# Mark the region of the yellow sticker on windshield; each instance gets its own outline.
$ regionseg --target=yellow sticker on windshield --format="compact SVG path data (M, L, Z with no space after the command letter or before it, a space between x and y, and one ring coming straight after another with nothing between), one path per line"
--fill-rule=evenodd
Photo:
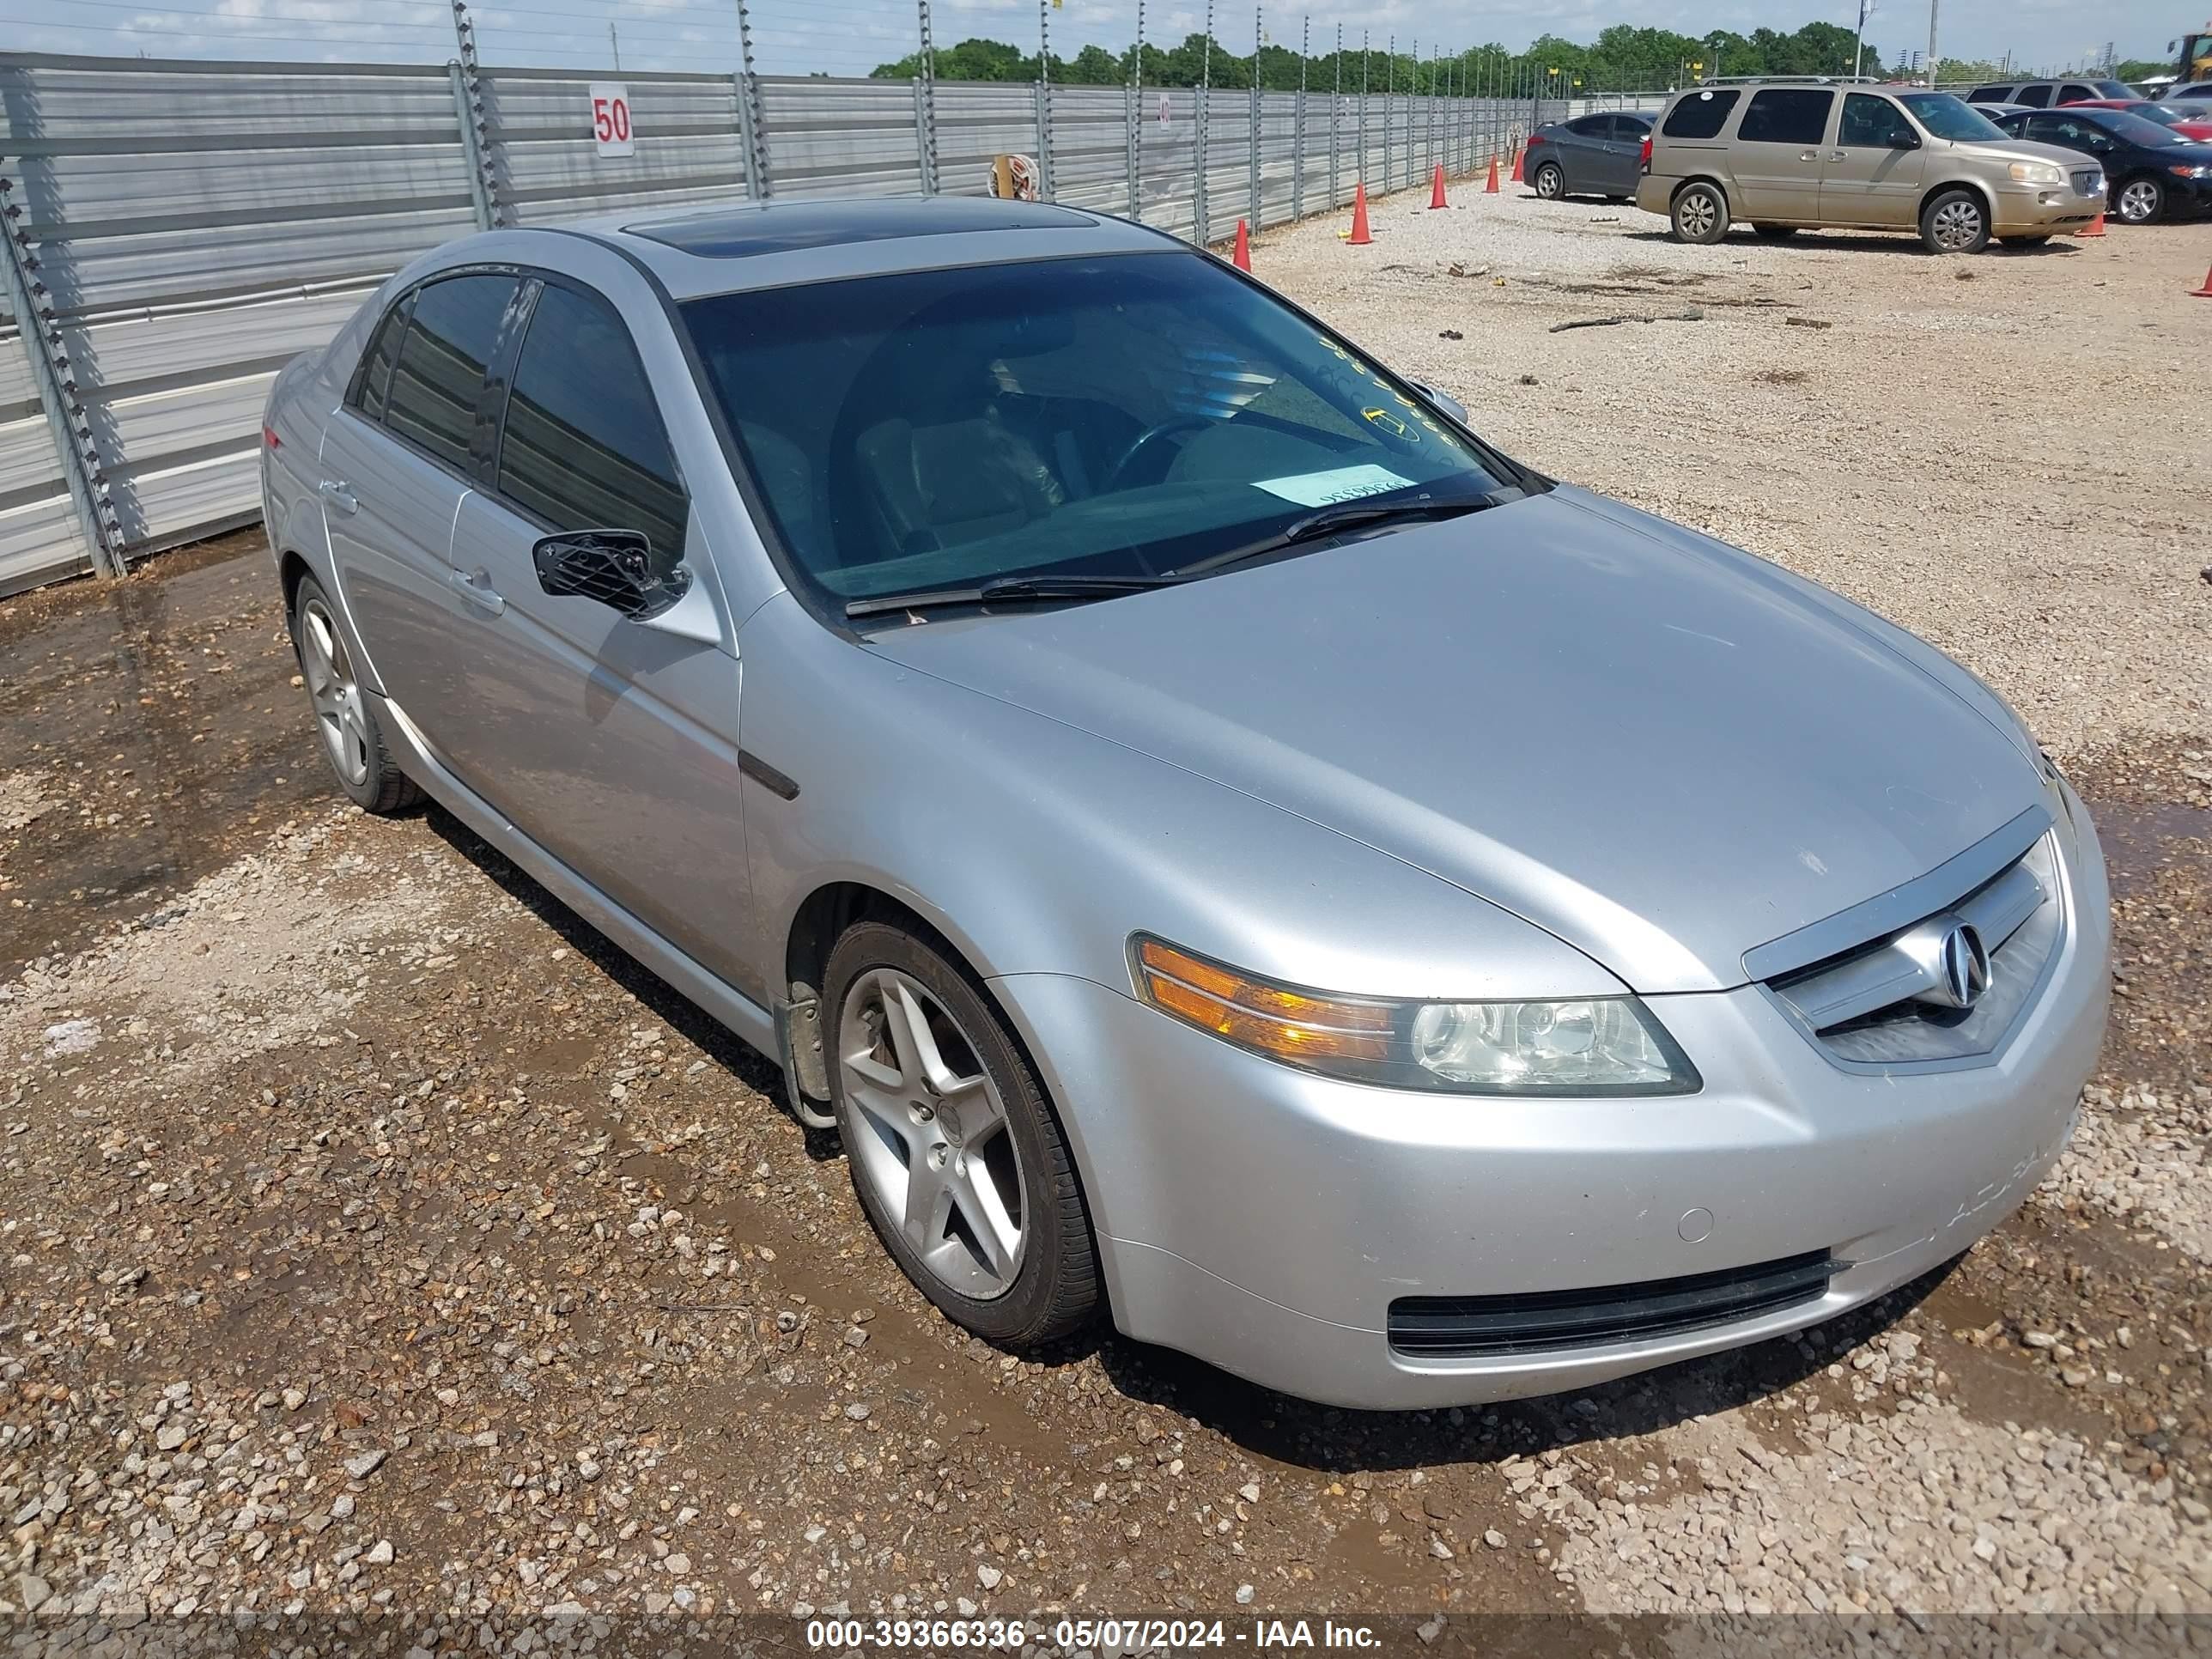
M1363 417L1370 422L1397 436L1418 442L1420 435L1413 430L1408 424L1387 410L1379 406L1369 406L1361 410Z

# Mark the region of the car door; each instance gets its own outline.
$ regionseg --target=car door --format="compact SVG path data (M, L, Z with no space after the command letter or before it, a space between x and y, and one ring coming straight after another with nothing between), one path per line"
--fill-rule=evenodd
M1650 130L1648 124L1628 115L1618 113L1601 118L1608 124L1601 144L1604 169L1601 183L1604 194L1615 197L1630 197L1635 193L1639 181L1642 144Z
M1820 216L1831 223L1908 227L1915 222L1927 163L1923 141L1900 108L1890 99L1870 94L1847 91L1843 96L1834 146L1826 152L1820 185Z
M516 334L493 374L495 422L480 488L461 504L453 556L470 629L468 649L455 657L456 691L469 717L447 745L451 767L542 848L674 944L726 975L750 926L737 747L739 672L704 531L691 507L659 403L623 318L602 292L568 277L538 272L524 289ZM681 556L691 589L665 616L640 622L594 599L551 596L542 587L532 549L548 535L596 529L641 531L659 552Z
M516 281L511 274L463 273L431 279L400 298L380 325L340 407L326 424L319 456L319 491L336 580L374 683L428 734L438 736L446 720L437 696L442 659L450 649L450 545L456 514L470 489L469 446L484 373Z
M1817 222L1825 143L1835 97L1829 88L1766 87L1753 93L1740 120L1731 159L1737 188L1737 210L1744 218L1793 222Z
M1601 136L1609 117L1589 114L1555 127L1557 155L1564 173L1566 191L1576 192L1595 192L1601 189L1603 169Z

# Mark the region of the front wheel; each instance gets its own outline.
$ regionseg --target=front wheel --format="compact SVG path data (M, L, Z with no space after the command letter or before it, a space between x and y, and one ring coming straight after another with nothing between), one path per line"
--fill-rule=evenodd
M1988 213L1978 196L1966 189L1953 189L1942 192L1929 203L1920 216L1920 229L1923 242L1930 252L1940 254L1979 252L1987 244L1990 236Z
M830 1075L833 1104L859 1200L882 1242L906 1275L952 1321L994 1344L1025 1349L1070 1334L1089 1321L1100 1300L1100 1273L1087 1213L1067 1146L1033 1068L971 977L924 940L886 923L860 922L838 940L827 966L823 1001L836 1047Z
M1729 221L1725 198L1717 185L1701 181L1687 185L1674 196L1670 217L1671 234L1677 241L1709 246L1723 240Z
M1561 199L1565 192L1563 171L1556 163L1547 161L1539 167L1533 179L1534 191L1540 198L1549 200Z
M2116 201L2117 214L2124 223L2143 224L2155 222L2163 215L2166 204L2166 190L2159 180L2147 176L2130 180L2119 189Z

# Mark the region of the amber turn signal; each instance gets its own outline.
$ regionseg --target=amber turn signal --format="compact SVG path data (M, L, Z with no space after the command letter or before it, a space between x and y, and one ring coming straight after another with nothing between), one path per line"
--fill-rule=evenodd
M1133 948L1139 989L1144 999L1164 1012L1231 1042L1296 1063L1311 1064L1323 1060L1388 1060L1393 1053L1393 1011L1390 1005L1313 995L1254 978L1152 939L1140 937Z

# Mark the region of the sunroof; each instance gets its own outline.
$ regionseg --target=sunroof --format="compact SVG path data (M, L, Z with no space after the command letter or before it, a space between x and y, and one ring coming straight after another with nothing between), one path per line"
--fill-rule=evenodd
M924 199L860 202L809 201L784 203L627 228L630 233L702 258L738 258L885 240L999 231L1084 228L1097 222L1087 216L1047 204L939 198Z

